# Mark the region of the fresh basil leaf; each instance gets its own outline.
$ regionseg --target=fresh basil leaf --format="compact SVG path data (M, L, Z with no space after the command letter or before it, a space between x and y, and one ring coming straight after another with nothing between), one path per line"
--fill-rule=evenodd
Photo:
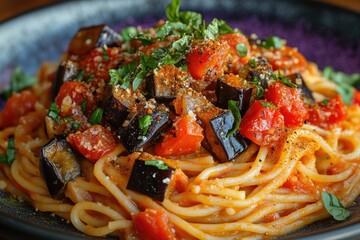
M351 213L346 209L344 207L340 201L334 194L326 192L322 192L322 201L326 209L334 218L335 219L339 221L342 221L349 217Z
M267 38L266 37L265 41L262 42L262 47L267 48L274 48L279 49L283 46L282 42L280 38L276 36L271 36Z
M20 67L16 67L12 74L10 84L10 88L2 93L1 95L5 98L7 99L8 98L12 95L13 92L19 92L24 89L31 86L36 83L37 79L34 77L33 77L22 71Z
M204 32L204 38L207 39L216 39L219 33L219 20L215 18L214 18L210 24L207 27Z
M134 35L134 39L136 39L140 41L141 41L142 45L145 46L153 44L156 39L148 35L144 34L139 34L135 36Z
M329 99L325 99L321 101L320 103L321 104L319 105L326 106L329 104L330 100Z
M81 70L79 74L77 75L76 80L81 81L83 81L84 77L84 76L86 72L85 70Z
M261 99L263 97L264 93L264 89L261 85L261 83L255 75L252 80L252 81L255 85L256 89L256 99Z
M237 52L240 57L244 57L247 56L248 50L247 46L244 43L240 43L236 45L236 48Z
M80 123L75 122L75 123L72 124L71 127L73 130L78 130L80 127Z
M139 119L138 122L138 126L141 132L142 137L143 136L146 135L147 132L152 122L152 120L153 120L151 115L145 115L145 116Z
M109 56L107 52L107 48L106 45L103 45L102 48L102 56L105 62L108 62L109 60Z
M131 26L129 27L127 27L121 30L120 35L123 42L126 43L130 42L132 38L136 36L138 33L137 29L135 27Z
M1 154L0 157L0 163L5 163L9 165L11 165L15 159L15 143L14 136L10 136L8 140L8 145L5 154Z
M196 12L188 11L184 11L186 12L179 12L179 18L180 22L181 22L187 25L195 28L201 25L203 20L202 19L202 15Z
M257 66L256 60L255 59L251 59L249 62L251 68L256 68Z
M273 104L269 102L264 101L260 101L260 104L265 108L269 107L275 109L277 109L277 107Z
M179 20L179 11L181 3L181 0L172 0L167 6L165 10L166 15L168 20L171 21L175 22Z
M168 168L168 167L165 162L164 162L161 160L147 160L146 162L145 160L145 165L150 166L154 166L161 170L167 170Z
M239 103L239 101L229 100L228 103L228 108L232 113L234 117L234 122L231 130L227 133L227 137L228 137L234 134L237 129L239 128L241 120L241 115L240 111L238 107Z
M86 113L86 109L88 101L86 98L81 104L80 106L81 106L82 113L86 114L84 113Z
M55 102L51 103L48 114L48 116L54 120L55 120L56 123L60 125L61 123L59 116L60 110L57 106Z
M293 83L281 75L280 71L278 69L278 75L277 75L273 73L272 76L275 80L279 80L281 82L285 85L291 88L297 88L297 85Z
M132 82L132 88L134 91L137 90L140 85L142 81L146 76L147 72L145 71L140 71L135 77Z
M91 125L95 125L100 124L102 119L103 113L103 109L99 108L97 108L91 113L90 120Z
M349 75L340 71L334 71L332 67L328 66L323 69L323 76L326 78L331 80L337 84L338 88L336 88L336 90L341 96L344 103L348 105L352 104L353 95L354 91L353 87L354 87L360 84L360 74L357 73Z
M218 31L220 35L232 33L236 32L223 20L219 20L218 23L218 30L220 31Z

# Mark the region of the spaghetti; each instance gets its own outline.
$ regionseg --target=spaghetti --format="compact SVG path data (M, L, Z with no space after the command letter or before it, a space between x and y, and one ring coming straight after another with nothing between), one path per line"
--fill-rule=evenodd
M131 28L130 41L120 37L104 26L82 29L72 40L59 68L57 64L44 64L38 74L38 82L29 88L11 96L0 116L0 151L5 157L13 136L15 144L15 159L11 164L0 164L0 185L3 190L30 203L39 211L50 212L70 221L78 230L92 236L116 235L127 238L137 237L146 239L235 239L283 235L329 216L321 193L332 193L346 207L350 206L360 194L360 109L356 89L352 102L346 106L336 91L338 86L329 79L325 78L315 64L307 62L297 50L288 46L276 36L263 40L251 37L247 38L220 20L215 20L202 30L198 27L197 14L191 21L180 17L190 13L178 11L179 1L173 1L167 8L168 22L161 21L152 29ZM81 175L71 175L74 165L55 162L50 169L44 165L53 155L45 155L49 141L64 137L81 169ZM56 184L49 182L44 171L62 171L72 178L63 182L64 186L61 190L49 189ZM104 32L112 38L99 41L87 37L88 30L99 35ZM60 71L74 72L66 79L62 74L59 89L55 91ZM69 160L62 147L57 149L62 163ZM231 95L232 88L237 90L236 98L223 95L222 89L227 89L224 95ZM158 186L145 187L152 177ZM6 118L15 109L22 114ZM25 101L30 102L28 107L19 107ZM226 103L225 107L221 106L223 98Z

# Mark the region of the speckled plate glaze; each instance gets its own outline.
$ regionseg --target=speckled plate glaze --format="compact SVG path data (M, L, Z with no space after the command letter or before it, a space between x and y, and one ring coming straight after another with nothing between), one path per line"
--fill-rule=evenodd
M298 47L308 60L318 62L320 69L331 64L335 69L349 73L360 72L360 38L360 15L348 11L311 1L271 0L183 0L181 9L201 12L208 21L214 17L224 19L232 26L237 27L246 34L256 33L261 37L277 35L287 40L289 45ZM103 23L107 24L118 30L126 26L136 24L147 26L154 24L160 18L164 18L164 9L168 1L154 0L95 0L91 1L68 1L37 10L17 17L0 24L0 89L6 88L14 67L19 66L28 73L34 74L43 61L57 61L62 53L66 50L68 42L80 27ZM37 212L27 204L18 202L0 190L0 236L9 239L57 239L61 240L88 239L97 239L82 234L65 221L48 213ZM350 208L352 212L351 218L343 222L338 222L332 219L319 222L277 239L360 239L360 204L356 204Z

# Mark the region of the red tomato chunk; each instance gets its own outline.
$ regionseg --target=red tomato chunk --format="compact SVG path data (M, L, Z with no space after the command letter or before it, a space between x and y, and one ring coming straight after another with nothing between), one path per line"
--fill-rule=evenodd
M137 214L133 215L133 221L134 227L140 239L147 240L172 240L176 239L172 230L170 222L168 217L164 211L160 209L146 209L146 210Z
M301 91L296 88L292 88L285 86L282 82L277 81L277 82L270 86L269 86L264 95L265 99L272 103L279 109L281 113L284 117L285 126L293 127L302 126L305 121L308 117L308 112L307 108L304 103L302 98Z
M94 125L89 128L83 132L78 132L69 135L66 139L70 144L73 148L80 152L84 157L93 162L96 162L100 158L114 149L116 145L115 139L114 138L110 131L109 131L104 127L100 125Z
M262 100L256 100L251 106L242 118L239 129L241 135L251 140L255 143L262 146L271 144L273 142L277 141L281 137L283 130L285 126L284 122L284 118L278 109L268 106L269 102Z
M327 102L322 101L313 105L309 108L309 115L308 122L311 124L316 125L320 127L329 129L330 128L340 123L344 120L346 119L347 113L345 104L344 104L340 95L338 95L338 96L332 99Z
M0 129L2 129L8 127L17 125L21 117L32 111L34 111L34 107L37 100L37 97L33 95L30 91L25 90L20 93L16 93L14 94L8 99L4 108L0 113Z
M165 136L162 141L157 144L154 149L156 154L160 156L173 156L192 153L200 146L203 139L204 138L201 127L195 120L188 116L179 117L174 123L173 127Z

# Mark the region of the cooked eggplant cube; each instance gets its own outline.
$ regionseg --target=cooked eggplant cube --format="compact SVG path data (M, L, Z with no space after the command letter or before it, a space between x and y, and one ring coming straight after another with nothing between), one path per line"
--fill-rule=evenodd
M270 63L264 58L262 57L260 57L255 59L255 67L251 67L249 70L248 77L246 78L250 81L259 81L261 85L262 88L265 89L268 87L269 83L269 82L272 78L272 67Z
M130 152L134 152L145 146L152 141L152 139L162 132L168 126L170 122L168 109L162 104L162 105L157 106L153 109L151 114L146 114L146 111L140 110L129 120L125 120L126 124L121 127L118 132L119 139L124 145L126 149ZM142 127L140 123L145 119L143 118L147 118L147 127Z
M128 115L128 109L136 103L137 98L134 93L134 92L128 89L124 89L116 86L109 86L106 91L106 95L103 108L104 110L104 117L110 124L110 125L116 129L119 129Z
M167 190L168 185L171 179L174 172L174 169L168 166L167 169L160 169L159 167L152 165L148 165L145 163L149 161L145 161L137 159L134 163L127 187L127 189L133 190L153 198L154 199L159 201L163 201ZM158 160L150 160L150 161L160 161Z
M153 73L146 78L146 86L149 99L150 98L154 98L159 101L162 101L167 102L175 99L176 93L175 89L174 89L163 81L158 81L156 78L155 79Z
M154 70L146 79L146 86L149 99L150 98L154 98L159 101L167 102L175 99L177 91L182 88L189 88L190 84L188 73L182 71L174 65L167 65L163 66L158 70Z
M55 99L63 83L69 81L73 80L79 75L80 71L78 64L74 62L69 60L70 61L65 61L61 62L59 66L57 71L55 80L52 87L52 99Z
M54 197L59 197L63 192L68 182L72 180L81 174L81 168L79 163L74 152L69 145L65 139L61 138L54 138L42 147L40 154L40 163L39 165L40 171L46 183L49 193Z
M217 84L215 92L216 92L217 98L217 106L221 108L226 109L228 108L228 101L230 100L234 100L239 102L238 107L242 117L248 109L251 101L252 93L253 88L239 88L231 86L220 80L219 80Z
M233 135L227 136L227 133L232 129L234 121L234 117L231 111L227 111L222 114L210 120L210 124L213 132L216 137L216 141L209 145L218 145L217 151L215 153L219 159L223 162L228 161L233 159L242 152L247 149L248 145L247 141L236 131Z
M98 25L84 28L80 29L70 42L68 52L71 54L83 56L90 52L93 48L103 47L101 46L105 45L109 47L118 46L121 39L120 35L108 26L101 24L103 25Z
M297 85L297 89L298 87L301 91L304 98L305 103L314 103L315 101L312 92L307 86L305 82L300 73L294 73L296 74L289 75L287 78L293 83Z

